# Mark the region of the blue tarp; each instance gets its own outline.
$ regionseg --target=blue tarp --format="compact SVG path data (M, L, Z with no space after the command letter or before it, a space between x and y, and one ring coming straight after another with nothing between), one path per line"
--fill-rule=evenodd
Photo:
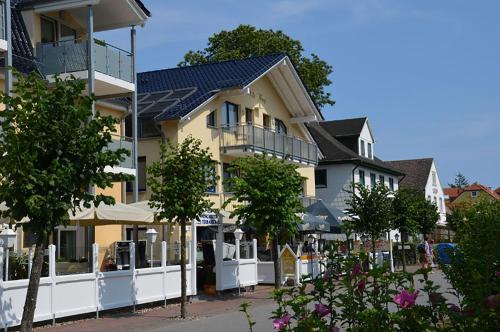
M451 258L449 254L451 252L456 250L456 244L452 243L440 243L435 246L435 251L440 262L444 264L451 264Z

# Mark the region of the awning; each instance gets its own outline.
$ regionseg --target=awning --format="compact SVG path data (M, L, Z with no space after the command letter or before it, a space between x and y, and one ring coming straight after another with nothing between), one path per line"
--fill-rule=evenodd
M306 212L325 221L329 224L330 228L327 232L336 233L341 233L341 223L338 218L342 218L344 215L342 211L335 208L329 207L321 200L320 200L306 208Z
M82 226L91 226L121 224L125 225L136 224L152 224L154 220L154 214L126 204L121 203L117 203L113 205L108 205L101 202L96 208L92 203L89 208L84 207L83 203L75 210L74 214L71 210L68 212L70 220L70 224L74 225L78 224ZM8 208L4 201L0 205L0 211L6 211ZM24 218L21 220L16 223L25 223L29 222L29 218Z
M326 221L320 218L309 213L304 213L301 217L303 223L299 225L299 231L302 232L314 233L319 232L329 232L330 230L330 224Z

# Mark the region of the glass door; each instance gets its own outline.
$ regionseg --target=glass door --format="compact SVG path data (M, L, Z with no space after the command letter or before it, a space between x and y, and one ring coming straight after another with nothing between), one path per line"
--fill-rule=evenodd
M59 257L68 260L76 260L76 230L59 230Z

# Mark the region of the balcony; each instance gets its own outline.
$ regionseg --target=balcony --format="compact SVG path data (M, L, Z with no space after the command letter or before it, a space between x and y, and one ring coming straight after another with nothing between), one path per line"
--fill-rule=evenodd
M95 90L96 96L105 96L122 94L134 91L135 87L133 80L133 54L103 42L95 40L94 45ZM42 71L47 77L49 81L53 80L53 76L59 74L63 79L72 75L78 79L88 79L88 64L87 60L88 50L88 41L84 39L78 39L76 40L63 41L52 43L39 43L36 48L38 60L41 63Z
M135 168L133 154L133 140L132 138L116 135L112 135L112 142L108 146L108 150L115 151L121 148L125 149L130 151L130 156L125 156L125 160L121 162L118 166L112 167L107 167L106 171L114 173L124 173L128 174L135 175Z
M311 166L316 166L318 163L318 153L317 146L299 139L274 132L274 131L253 125L236 125L232 126L225 126L220 129L220 139L221 151L225 154L239 157L256 153L263 153L268 154L294 162Z
M5 7L6 5L5 1L0 0L0 52L6 52L8 47L7 43L7 39L6 34L7 29L5 17Z

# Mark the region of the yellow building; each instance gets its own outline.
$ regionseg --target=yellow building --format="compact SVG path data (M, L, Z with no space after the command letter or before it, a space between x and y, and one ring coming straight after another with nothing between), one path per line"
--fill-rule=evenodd
M133 151L134 141L123 136L124 119L134 108L134 104L121 101L116 97L129 97L132 101L136 95L135 69L135 50L125 51L98 39L98 33L115 29L130 29L130 44L135 48L135 26L144 25L150 14L140 0L123 1L109 0L78 1L70 0L35 1L8 1L1 1L0 21L6 23L0 30L0 51L5 53L5 65L12 66L22 73L37 71L51 83L56 74L67 79L70 75L87 82L87 92L95 94L98 100L95 105L96 110L105 115L111 115L121 120L121 124L117 126L117 132L111 148L127 148ZM100 256L101 263L111 244L122 239L122 226L115 225L111 226L57 228L52 239L58 248L57 257L72 260L87 257L88 249L93 242L99 243L101 249ZM130 157L119 166L108 170L136 175L136 168L134 158ZM112 188L104 190L105 194L112 195L118 203L124 201L125 184L115 183ZM31 246L30 234L24 234L19 226L17 250L25 249ZM5 91L12 91L13 79L10 71L4 70L1 77Z
M159 160L160 141L168 139L175 143L181 142L189 135L202 140L204 147L208 147L214 158L219 164L217 172L221 179L216 187L209 189L210 198L218 209L230 193L224 189L222 181L231 175L228 171L229 164L236 158L261 153L277 156L297 165L301 174L308 179L304 183L303 193L306 198L315 196L314 171L318 158L318 150L305 125L307 122L321 120L322 116L307 92L288 56L281 54L194 66L153 71L138 74L138 96L139 138L138 166L139 200L148 200L151 193L146 184L146 167ZM127 201L132 201L132 194L128 192Z

